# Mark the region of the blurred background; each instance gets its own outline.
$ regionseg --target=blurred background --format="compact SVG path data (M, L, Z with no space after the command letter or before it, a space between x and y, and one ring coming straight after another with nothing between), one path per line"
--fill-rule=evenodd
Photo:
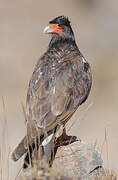
M57 1L53 0L48 1L44 0L43 1L35 0L22 0L18 1L12 0L0 0L0 140L3 156L1 156L2 163L7 167L9 160L10 176L16 175L21 166L21 162L15 163L6 157L8 156L24 135L26 130L22 108L22 103L25 105L26 94L29 80L31 76L34 66L41 55L45 52L51 37L47 35L43 34L43 30L50 20L60 15L64 15L69 17L74 31L77 43L81 51L91 65L93 74L93 83L91 93L86 103L81 106L69 123L68 128L69 133L77 136L88 143L95 143L102 155L104 162L105 168L116 171L118 170L118 154L117 156L118 148L118 79L117 81L118 73L118 0L61 0ZM3 170L3 175L8 176L5 169ZM71 125L74 121L74 124L71 128ZM7 124L5 121L6 118Z

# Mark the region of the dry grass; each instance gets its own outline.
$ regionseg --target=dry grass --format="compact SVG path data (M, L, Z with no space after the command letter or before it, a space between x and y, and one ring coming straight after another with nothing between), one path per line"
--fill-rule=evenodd
M8 136L7 119L6 112L5 103L3 97L2 98L3 113L3 117L0 117L1 121L0 119L1 123L0 130L0 180L9 180L9 163L10 149L8 145Z
M19 176L18 180L117 180L117 175L114 173L107 172L103 175L99 175L93 178L94 177L91 177L87 179L85 178L81 179L77 178L77 179L70 177L69 177L65 174L61 173L60 170L49 168L39 168L39 169L36 167L32 167L34 168L30 168L26 171L22 172L22 174L23 175Z
M93 179L96 180L117 180L117 175L114 173L112 173L106 172L105 175L98 176L95 178Z
M35 165L33 166L35 167L30 167L26 170L23 170L21 174L18 179L19 180L72 180L72 178L68 177L64 174L61 173L60 170L49 168L47 167L43 161L42 162Z

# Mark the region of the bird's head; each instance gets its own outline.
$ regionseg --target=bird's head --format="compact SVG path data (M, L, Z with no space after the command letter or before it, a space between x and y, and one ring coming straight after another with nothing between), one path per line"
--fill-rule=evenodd
M61 36L66 35L64 34L68 35L66 34L70 35L74 34L73 33L70 23L69 19L67 17L63 16L59 16L49 22L49 25L45 27L44 32L45 33L54 35L52 34L55 34Z

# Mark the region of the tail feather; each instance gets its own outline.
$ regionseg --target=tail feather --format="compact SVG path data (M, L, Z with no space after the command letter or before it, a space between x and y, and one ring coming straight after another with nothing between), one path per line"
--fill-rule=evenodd
M28 150L27 140L27 136L25 136L21 141L17 147L15 149L12 154L12 159L15 161L19 160Z
M47 132L47 138L44 137L44 134L40 135L39 136L37 132L37 136L35 131L35 136L31 136L31 133L29 137L28 135L24 137L15 149L12 154L12 160L15 161L19 160L24 154L26 154L25 157L24 161L23 168L27 168L30 163L31 163L32 166L32 158L33 152L38 152L39 147L41 144L41 147L46 146L48 145L46 144L50 144L51 139L52 141L52 136L53 138L55 131L56 133L56 127L53 131L51 130ZM41 150L41 155L40 159L41 158L43 154L42 153L42 147ZM49 153L46 153L46 157L48 154ZM36 154L37 153L33 154L36 155Z
M12 154L12 159L15 161L19 160L27 151L28 153L29 146L30 146L34 143L35 143L36 138L39 137L40 139L40 130L37 131L36 125L34 122L31 124L27 124L28 127L26 128L28 129L27 134L21 141L15 149Z
M33 162L32 162L32 154L35 148L35 151L37 151L38 152L39 144L38 141L36 143L34 143L32 145L28 147L28 150L27 152L24 159L23 168L25 169L26 168L31 164L31 167L33 164L32 164ZM38 140L38 139L37 139ZM37 144L36 144L37 143Z
M29 153L27 152L31 149L30 148L34 149L36 147L34 146L39 146L40 143L38 142L42 142L43 138L44 140L44 135L41 136L37 137L39 136L31 137L31 135L28 139L28 136L25 136L18 145L13 152L11 156L13 161L16 161L20 159L24 154Z

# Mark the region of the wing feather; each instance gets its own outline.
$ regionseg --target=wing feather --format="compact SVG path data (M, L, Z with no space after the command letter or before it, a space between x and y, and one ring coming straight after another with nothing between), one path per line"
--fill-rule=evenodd
M62 63L54 68L48 63L50 63L49 59L46 61L41 61L40 66L38 65L33 74L30 83L27 98L27 114L28 120L32 120L37 122L38 127L43 128L41 127L45 128L49 126L52 126L52 124L56 124L57 119L65 116L69 113L74 112L77 108L88 95L90 90L90 82L89 84L90 78L90 72L85 72L84 69L84 63L81 57L79 56L78 56L71 60L65 59L67 60Z

